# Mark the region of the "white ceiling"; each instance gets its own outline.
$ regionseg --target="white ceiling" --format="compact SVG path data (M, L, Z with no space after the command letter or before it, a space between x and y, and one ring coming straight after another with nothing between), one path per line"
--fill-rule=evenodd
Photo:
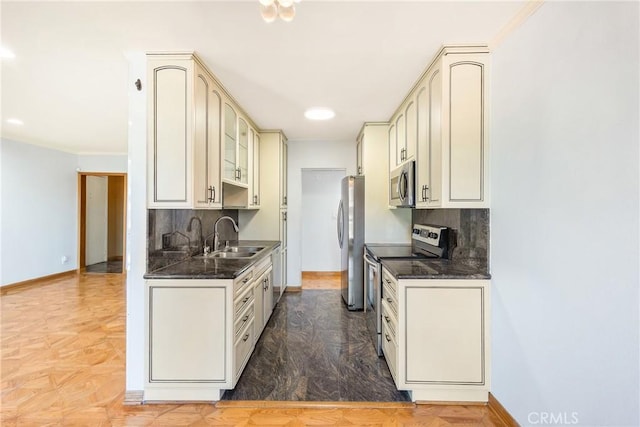
M364 121L387 121L442 44L489 43L523 6L525 1L488 2L484 1L337 1L303 0L297 7L297 15L293 22L265 24L259 17L258 0L145 2L38 2L1 2L1 45L14 51L16 58L2 60L2 137L78 153L127 153L127 94L129 82L125 52L169 50L195 51L261 129L284 129L290 140L328 140L353 141ZM326 106L336 110L336 118L326 122L310 122L303 117L304 110L311 106ZM7 125L6 118L21 118L23 126Z

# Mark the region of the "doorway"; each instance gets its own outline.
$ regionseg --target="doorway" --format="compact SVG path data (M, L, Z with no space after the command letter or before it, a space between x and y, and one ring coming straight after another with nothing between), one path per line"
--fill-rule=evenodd
M103 274L110 273L122 274L125 270L124 265L126 210L126 173L78 173L78 180L79 237L78 248L78 271Z
M337 207L341 197L341 181L346 175L346 169L302 169L301 174L302 183L301 188L301 219L301 261L302 289L339 289L341 264L336 234Z

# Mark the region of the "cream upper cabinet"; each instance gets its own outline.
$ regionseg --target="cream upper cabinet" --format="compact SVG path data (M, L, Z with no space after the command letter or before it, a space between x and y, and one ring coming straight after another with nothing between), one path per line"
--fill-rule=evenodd
M395 120L392 120L388 130L389 139L389 170L391 171L395 169L397 165L397 137L396 131Z
M259 169L259 159L249 167L252 156L257 132L252 122L242 111L200 60L192 53L178 54L158 54L147 55L149 91L148 112L148 172L147 204L149 208L171 208L220 209L224 207L246 208L259 194L247 192L250 184L259 191ZM258 208L260 202L251 204L251 208ZM229 187L223 189L223 183Z
M225 103L224 114L224 173L223 177L226 182L230 181L234 183L238 180L238 149L238 137L237 133L238 129L238 116L234 107L227 103Z
M488 54L469 54L459 55L446 55L443 59L443 68L448 70L443 79L443 152L448 167L443 175L443 184L446 190L446 198L442 201L445 206L458 206L489 207L488 154Z
M390 154L395 153L395 162L390 162L390 169L414 157L416 161L416 208L490 208L488 116L489 82L489 54L487 46L444 46L390 121L396 128L395 132L390 130L389 140Z
M224 152L224 181L235 185L248 186L249 180L249 125L246 118L239 115L236 107L226 102L224 112L225 133Z
M261 139L250 119L245 115L238 113L238 108L228 102L225 106L225 143L224 170L223 187L224 191L223 200L223 207L233 209L260 209L261 190L260 163L260 143Z
M250 160L249 167L252 173L250 175L251 179L250 186L250 191L249 208L256 209L260 207L261 196L260 191L260 134L252 128L249 129Z
M215 84L214 80L202 66L196 63L196 72L194 88L194 136L193 177L194 207L202 209L213 208L218 209L222 208L221 175L221 146L222 90Z
M193 142L194 90L194 61L190 55L178 56L159 56L148 56L148 76L149 88L148 109L150 113L148 123L148 192L147 203L149 207L164 207L174 208L192 207L192 182Z
M416 123L417 119L416 108L416 104L414 100L410 98L407 102L404 112L405 124L404 128L405 137L404 150L402 160L402 162L413 159L415 156L417 136L417 128Z
M442 185L442 124L441 120L442 96L442 74L440 68L436 66L429 71L424 82L418 89L416 98L417 120L417 156L418 160L416 169L416 208L431 207L437 207L441 205Z
M406 147L406 126L404 113L401 113L396 116L395 124L396 136L395 134L396 142L396 160L395 165L397 166L403 163L405 159Z
M416 106L415 102L412 98L408 98L398 110L390 122L392 125L389 130L389 144L390 160L389 165L391 170L405 162L411 160L415 157L416 143Z
M249 127L247 123L243 118L239 118L238 124L238 179L241 184L248 185L249 181Z

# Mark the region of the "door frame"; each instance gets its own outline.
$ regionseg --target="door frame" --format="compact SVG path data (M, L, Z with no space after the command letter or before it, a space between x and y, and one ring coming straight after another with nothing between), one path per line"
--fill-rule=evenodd
M112 177L114 176L123 177L123 186L122 190L123 202L122 214L123 224L122 230L123 248L122 270L120 274L125 274L126 244L126 231L127 191L127 173L103 172L77 172L78 187L77 196L78 216L78 238L77 271L79 273L85 270L86 256L86 176Z

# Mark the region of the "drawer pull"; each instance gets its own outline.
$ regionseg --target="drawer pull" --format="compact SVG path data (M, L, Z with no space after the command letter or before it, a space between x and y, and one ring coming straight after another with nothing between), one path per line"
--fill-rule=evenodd
M387 300L389 303L393 303L393 300L391 298L387 298Z
M242 319L243 322L246 322L248 320L249 316L250 315L245 315Z
M388 343L389 341L390 343L391 339L388 334L385 334L385 338Z
M385 279L385 282L390 285L392 283L387 279Z
M249 281L249 280L248 276L247 278L246 278L242 281L244 285L245 284Z
M245 342L248 340L249 336L249 334L246 334L243 338L242 340Z
M245 303L251 298L247 296L248 297L246 297L241 301L244 303Z
M390 320L389 316L384 315L386 316L384 316L386 322L389 323L390 321Z

